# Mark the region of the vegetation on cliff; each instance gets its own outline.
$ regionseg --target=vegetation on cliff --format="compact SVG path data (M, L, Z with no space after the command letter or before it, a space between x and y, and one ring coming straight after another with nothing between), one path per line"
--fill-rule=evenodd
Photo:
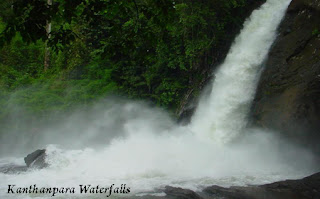
M201 71L201 67L212 64L216 60L215 53L232 41L234 34L241 26L252 3L250 0L216 0L212 1L176 0L163 0L159 1L147 0L124 1L106 0L97 0L93 1L83 0L70 1L62 0L14 0L0 2L0 42L2 47L0 51L0 120L5 121L10 119L12 111L17 107L23 107L24 111L36 115L42 116L50 112L58 112L68 110L76 106L89 104L93 101L111 94L124 95L131 98L151 100L155 104L171 110L175 110L187 90L196 86L196 82L203 79L204 75Z

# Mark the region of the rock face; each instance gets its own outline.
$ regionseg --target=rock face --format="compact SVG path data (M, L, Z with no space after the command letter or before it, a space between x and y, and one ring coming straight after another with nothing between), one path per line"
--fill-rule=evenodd
M27 166L30 167L34 168L38 168L40 169L48 166L46 162L45 163L46 152L45 154L46 150L44 149L40 150L37 150L30 154L25 157L24 160Z
M258 186L242 187L235 187L225 188L217 186L213 186L205 188L202 192L194 192L190 190L172 187L167 186L164 191L166 194L166 196L158 197L154 196L134 197L132 198L149 199L316 199L320 198L320 173L318 173L300 180L288 180L265 185Z
M253 107L252 109L253 121L256 125L279 131L284 133L286 137L290 137L312 149L320 154L320 146L318 143L320 140L320 135L319 131L320 127L320 0L293 0L288 9L285 17L279 29L279 35L271 50L263 73L261 77Z

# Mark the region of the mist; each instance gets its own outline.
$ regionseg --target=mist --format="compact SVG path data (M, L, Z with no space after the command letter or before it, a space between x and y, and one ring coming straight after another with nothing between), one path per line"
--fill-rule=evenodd
M61 116L61 121L53 124L42 124L48 127L34 136L23 136L8 134L6 139L0 139L6 144L1 146L1 152L8 155L14 147L16 156L22 154L19 158L11 159L12 163L24 164L22 157L36 149L43 148L47 150L47 161L50 166L44 169L15 175L0 174L3 180L0 187L4 187L9 182L15 182L22 186L31 184L35 182L44 186L70 186L81 183L104 184L127 182L131 186L135 193L152 192L166 185L172 185L197 190L215 183L222 186L260 184L276 181L285 178L299 178L317 171L318 167L316 157L306 149L293 145L275 133L260 129L247 128L240 132L241 136L226 144L220 144L210 139L204 139L195 135L190 126L178 126L167 113L157 108L151 107L143 102L133 102L113 98L95 105L85 111L78 110L66 116Z
M26 151L32 151L40 148L44 148L49 144L57 144L65 148L72 149L87 147L96 147L94 148L104 147L110 143L113 139L127 137L133 130L129 127L139 126L143 126L145 123L153 127L149 132L161 132L174 126L174 122L165 111L160 109L149 103L140 101L131 101L112 96L84 107L79 107L72 111L52 114L44 118L37 116L30 115L23 106L16 104L15 106L11 103L15 108L8 121L7 126L11 127L5 132L1 134L0 156L17 155L25 155Z

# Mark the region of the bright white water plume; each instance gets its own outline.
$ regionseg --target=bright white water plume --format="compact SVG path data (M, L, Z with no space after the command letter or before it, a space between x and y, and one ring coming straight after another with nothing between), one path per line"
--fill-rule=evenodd
M261 9L253 12L249 20L246 21L240 35L236 38L223 64L218 69L215 74L215 78L210 96L203 98L192 121L192 128L194 132L197 132L206 139L209 137L219 143L225 143L229 141L242 131L246 124L246 117L255 93L257 83L262 64L265 59L272 44L276 37L276 31L279 24L290 1L286 0L270 0L263 5Z
M34 170L18 174L0 174L0 198L50 198L50 195L42 195L7 194L8 184L14 184L20 187L29 186L35 184L39 187L76 187L80 184L88 184L105 186L127 184L131 189L132 193L150 193L167 185L177 186L197 190L209 185L215 184L223 186L255 184L261 184L289 178L298 178L310 174L315 171L314 157L309 152L290 144L269 132L264 132L258 129L245 129L248 110L254 94L260 68L276 35L276 30L290 1L286 0L268 0L260 9L253 12L251 16L244 24L244 28L235 41L226 59L217 72L210 97L203 99L196 114L193 119L191 125L183 127L175 125L166 114L157 109L149 108L144 104L132 102L120 102L116 100L93 108L91 112L77 113L65 119L65 123L54 126L34 136L25 136L26 140L20 143L25 148L21 149L24 154L33 150L46 147L49 167L41 170ZM20 164L24 164L22 158L0 159L0 166L10 161ZM10 151L10 145L0 146L2 151ZM5 139L9 143L17 143L19 139L15 138L11 142L9 137ZM88 195L74 194L75 197L88 197ZM58 195L57 198L70 198L70 196ZM101 198L107 197L102 193Z

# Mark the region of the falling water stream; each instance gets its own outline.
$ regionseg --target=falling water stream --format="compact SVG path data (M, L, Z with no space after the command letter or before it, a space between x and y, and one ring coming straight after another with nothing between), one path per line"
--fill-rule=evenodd
M290 178L299 178L312 173L314 168L313 156L307 151L291 144L273 134L260 129L251 129L247 127L247 117L262 67L271 46L276 37L276 30L283 17L290 0L267 0L267 2L254 12L246 21L243 29L234 42L224 62L216 71L210 95L203 96L189 126L179 126L172 122L166 113L154 108L149 108L141 102L112 102L113 106L99 105L97 111L90 114L90 120L86 120L76 114L71 117L66 118L64 123L53 128L49 128L37 137L36 144L32 142L34 149L41 147L47 149L47 161L51 166L41 170L31 170L24 173L14 174L0 174L0 198L50 198L51 194L7 194L8 184L14 184L20 187L27 187L35 184L39 187L76 187L87 184L105 186L126 184L131 190L130 194L137 195L150 194L163 195L161 188L168 185L192 189L198 191L205 187L213 184L223 186L239 185L262 184ZM23 158L12 158L0 159L0 166L6 162L13 162L17 164L23 164ZM70 198L70 195L57 194L55 198ZM90 197L77 192L72 197ZM105 194L89 196L95 198L106 198ZM27 153L32 151L22 151Z
M235 40L223 64L218 69L215 74L216 77L213 83L212 91L209 97L204 97L192 121L192 129L206 138L208 137L222 143L226 143L239 134L246 125L247 114L254 96L258 79L262 64L265 59L272 44L276 37L276 30L281 20L290 1L286 0L271 0L266 3L258 10L254 11L249 19L245 22L244 27L240 34Z

